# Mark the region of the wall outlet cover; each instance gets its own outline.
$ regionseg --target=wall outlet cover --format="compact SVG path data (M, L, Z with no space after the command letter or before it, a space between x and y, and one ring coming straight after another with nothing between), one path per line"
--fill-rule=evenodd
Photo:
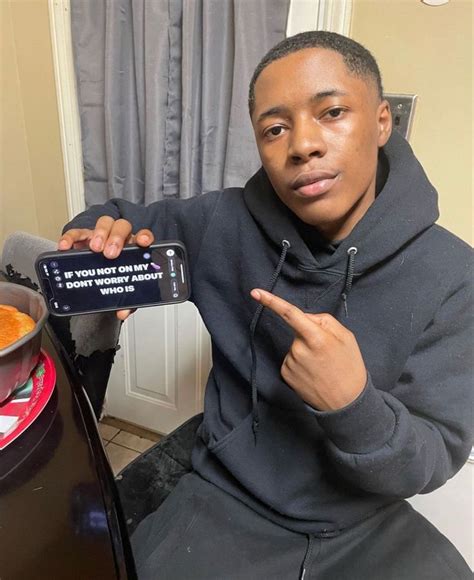
M393 129L399 132L405 139L409 140L410 134L412 127L417 95L411 94L402 94L388 93L383 96L389 102L392 115L393 125Z

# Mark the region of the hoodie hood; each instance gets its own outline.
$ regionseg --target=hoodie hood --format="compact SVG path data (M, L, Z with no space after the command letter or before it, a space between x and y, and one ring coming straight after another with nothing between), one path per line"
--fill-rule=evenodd
M332 254L322 255L315 258L298 231L290 210L285 206L276 193L263 167L249 180L244 190L244 199L250 213L268 237L281 249L282 240L288 240L291 246L288 250L288 260L297 264L300 268L313 270L322 269L332 269L342 273L346 271L348 251L351 247L356 247L358 251L354 275L358 275L391 256L416 236L431 226L439 217L437 192L430 182L407 141L394 130L383 150L388 163L388 176L384 186L364 216L356 225L348 237L343 240ZM386 218L393 215L393 219Z
M436 191L431 185L408 143L398 133L393 132L383 151L388 167L388 175L384 185L371 206L349 235L331 252L318 252L316 257L302 237L293 214L278 197L264 169L260 169L249 181L244 190L244 200L252 216L280 251L280 260L272 277L265 289L272 292L285 261L293 262L298 268L312 271L324 269L341 273L346 279L340 296L346 316L349 316L348 295L352 288L353 278L388 258L422 232L431 226L439 216ZM254 342L255 331L263 309L261 305L256 309L250 328L250 339L252 358L251 383L253 420L252 425L256 442L259 421L258 405L258 388L256 382L257 357ZM393 219L386 218L393 215Z

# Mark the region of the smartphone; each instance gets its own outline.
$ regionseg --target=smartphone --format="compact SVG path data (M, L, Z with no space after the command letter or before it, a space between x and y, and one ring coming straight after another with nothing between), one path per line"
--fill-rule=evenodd
M119 256L114 259L108 259L101 253L96 253L89 250L76 250L49 252L38 256L35 265L41 289L51 314L58 316L67 316L97 312L179 303L188 300L190 295L190 285L185 246L177 241L165 241L143 248L133 245L125 246Z

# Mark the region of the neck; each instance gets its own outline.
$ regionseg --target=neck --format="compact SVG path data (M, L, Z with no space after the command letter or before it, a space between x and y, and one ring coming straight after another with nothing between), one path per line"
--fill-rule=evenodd
M349 211L336 222L333 222L329 224L322 224L318 225L318 230L328 241L333 242L347 238L357 224L363 217L375 199L375 183L373 183L369 191L364 196L359 199L355 205L351 207Z

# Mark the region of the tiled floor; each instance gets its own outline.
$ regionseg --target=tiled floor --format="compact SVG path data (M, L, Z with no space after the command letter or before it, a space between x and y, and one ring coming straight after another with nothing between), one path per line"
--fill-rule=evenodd
M99 429L114 475L116 475L133 460L160 440L161 436L157 434L116 419L109 417L104 417L99 423Z

